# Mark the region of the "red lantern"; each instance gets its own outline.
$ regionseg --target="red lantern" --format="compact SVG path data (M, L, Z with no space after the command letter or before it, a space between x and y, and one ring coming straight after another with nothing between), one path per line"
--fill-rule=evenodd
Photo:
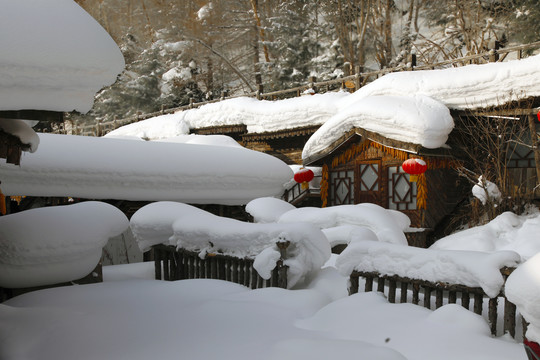
M427 170L427 166L426 162L421 159L413 158L415 159L409 159L404 162L403 161L402 167L403 171L404 171L409 174L410 174L410 181L412 182L416 182L418 177L418 175L423 173Z
M294 179L297 183L301 183L302 185L302 189L306 189L309 187L308 183L314 178L314 174L312 170L304 168L301 168L299 171L294 174Z
M537 113L537 117L540 122L540 109Z

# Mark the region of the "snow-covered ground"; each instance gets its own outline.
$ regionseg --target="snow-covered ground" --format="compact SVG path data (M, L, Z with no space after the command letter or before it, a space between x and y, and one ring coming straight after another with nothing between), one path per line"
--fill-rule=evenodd
M185 280L170 282L151 280L153 263L110 266L104 269L104 283L44 290L20 296L0 305L0 358L5 359L179 359L291 359L312 359L421 360L487 359L491 360L526 359L523 346L506 337L493 338L484 319L456 305L448 305L434 311L410 304L391 304L379 293L361 293L348 297L346 293L346 280L332 266L325 269L303 290L285 290L277 288L250 290L239 285L215 280Z

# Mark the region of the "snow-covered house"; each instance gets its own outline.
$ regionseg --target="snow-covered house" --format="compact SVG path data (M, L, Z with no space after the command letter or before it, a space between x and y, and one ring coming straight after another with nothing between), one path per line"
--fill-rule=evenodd
M468 158L454 143L455 136L463 136L460 120L465 118L488 122L492 119L513 114L511 119L527 123L531 114L535 114L534 102L540 94L540 56L534 56L527 59L439 70L413 71L388 74L360 89L337 104L339 111L323 125L307 142L302 155L304 164L323 166L321 195L324 206L373 202L387 208L399 210L410 216L413 227L435 230L471 190L464 178L459 178L454 168L459 164L467 164ZM526 152L512 147L512 153L508 155L507 167L530 167L528 174L535 175L533 150L525 148ZM404 160L416 158L426 162L427 171L413 183L401 166ZM518 144L530 143L530 134L515 140ZM517 179L524 171L506 172ZM536 178L529 178L524 182L536 184ZM470 133L464 136L482 136L480 128L478 134ZM425 240L415 244L425 246ZM481 160L490 163L490 158Z

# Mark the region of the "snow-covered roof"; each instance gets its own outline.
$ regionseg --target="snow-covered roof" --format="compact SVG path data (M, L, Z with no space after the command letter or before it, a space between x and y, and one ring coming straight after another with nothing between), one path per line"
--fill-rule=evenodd
M350 130L356 128L367 130L398 141L420 145L426 148L436 149L443 146L454 126L453 120L447 107L440 102L429 97L420 95L412 96L373 96L360 99L356 102L352 103L330 119L313 134L304 146L302 157L304 160L315 157L326 150Z
M87 112L93 105L95 93L116 80L116 76L124 69L124 59L118 47L109 35L94 19L72 0L49 0L45 2L37 0L0 0L0 33L4 34L0 38L0 110L15 110L30 109L56 111L72 111Z
M246 97L235 98L205 105L200 108L177 112L173 114L163 115L121 127L111 132L105 136L136 136L152 140L172 137L189 133L190 129L230 125L246 125L248 133L259 133L276 131L308 126L321 125L337 112L336 102L350 94L346 92L331 92L329 93L312 95L295 98L274 101L262 100Z
M349 97L341 101L340 108L347 107L364 98L375 96L398 96L425 95L437 100L451 109L476 109L502 105L511 101L540 95L540 54L525 59L466 66L434 70L406 71L387 74L361 88Z
M94 199L116 199L154 201L159 200L170 200L201 204L242 205L258 197L282 195L283 184L290 180L293 174L289 167L282 161L270 155L238 147L159 142L149 142L120 139L48 134L39 134L41 148L34 154L23 153L20 166L0 166L1 190L6 195L51 196L67 196Z

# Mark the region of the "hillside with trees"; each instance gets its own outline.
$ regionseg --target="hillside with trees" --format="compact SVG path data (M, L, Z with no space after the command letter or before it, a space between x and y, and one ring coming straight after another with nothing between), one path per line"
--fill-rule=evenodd
M428 0L227 0L75 0L105 28L121 48L126 61L126 68L114 85L98 92L93 110L87 115L70 115L71 119L80 122L120 118L188 104L191 99L198 102L219 97L223 94L236 95L252 93L262 84L267 92L307 83L311 75L323 80L365 71L392 67L407 63L409 54L415 53L420 65L484 52L496 45L501 47L534 41L538 39L540 14L535 0L442 0L435 2Z

